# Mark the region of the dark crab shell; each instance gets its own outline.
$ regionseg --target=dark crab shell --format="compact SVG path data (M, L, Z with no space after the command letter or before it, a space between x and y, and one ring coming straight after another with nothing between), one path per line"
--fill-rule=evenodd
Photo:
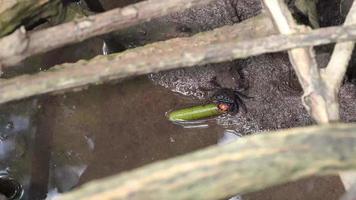
M246 97L246 96L239 92L231 89L226 88L222 88L215 92L212 96L212 101L216 104L225 104L229 106L229 108L228 112L234 114L238 113L240 109L241 106L243 110L246 111L246 107L241 98L242 97Z

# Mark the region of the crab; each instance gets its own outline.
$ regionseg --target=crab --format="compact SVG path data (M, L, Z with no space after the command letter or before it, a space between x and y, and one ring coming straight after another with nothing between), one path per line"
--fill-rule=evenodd
M211 97L210 96L210 101L216 104L221 111L226 113L235 114L239 113L240 108L247 113L247 109L243 99L248 99L253 98L244 94L243 91L249 86L243 86L243 88L237 88L233 86L239 85L234 77L239 77L242 81L243 77L239 73L231 68L231 69L227 71L228 75L222 76L224 80L218 80L216 76L210 81L213 86L213 91L215 91Z
M237 114L240 110L241 107L243 111L247 112L247 109L245 104L242 99L243 98L252 98L245 95L238 91L232 90L234 89L224 88L220 88L212 95L211 99L218 107L221 111L233 114Z

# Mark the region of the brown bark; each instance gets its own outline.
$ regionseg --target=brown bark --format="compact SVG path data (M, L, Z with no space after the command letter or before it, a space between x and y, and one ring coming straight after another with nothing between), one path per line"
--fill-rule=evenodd
M87 184L80 188L57 199L63 200L126 199L169 199L173 200L196 199L220 199L240 193L244 193L259 190L266 187L295 180L312 175L334 174L341 170L356 169L356 125L332 124L323 126L292 129L246 137L225 146L214 146L197 152L145 166L141 168Z
M240 58L244 58L264 53L281 51L299 47L318 45L330 43L338 41L347 41L356 39L356 25L352 25L343 27L333 27L320 29L308 32L291 35L275 35L260 38L260 36L273 34L274 30L268 17L262 15L255 18L248 20L243 23L232 26L228 26L204 33L199 34L189 38L179 38L156 43L142 47L126 51L122 53L105 56L100 56L88 61L83 60L72 64L62 64L55 67L48 71L32 75L26 75L7 80L0 80L0 103L2 103L27 97L42 94L84 86L91 84L98 84L116 79L182 67L187 67L211 63L215 63Z

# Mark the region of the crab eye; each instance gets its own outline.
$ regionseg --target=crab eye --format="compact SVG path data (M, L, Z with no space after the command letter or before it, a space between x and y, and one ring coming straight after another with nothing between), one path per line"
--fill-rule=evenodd
M218 105L219 110L224 111L222 112L226 112L230 110L230 105L223 103L222 103Z

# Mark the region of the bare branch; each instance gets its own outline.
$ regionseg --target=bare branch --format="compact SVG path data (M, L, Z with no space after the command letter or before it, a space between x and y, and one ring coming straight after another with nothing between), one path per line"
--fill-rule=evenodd
M342 196L343 197L339 200L355 200L356 198L356 182L351 186L350 190L346 191L346 194Z
M57 200L89 200L100 199L104 200L113 199L129 199L133 200L140 199L170 199L174 200L195 199L220 199L240 193L245 193L262 189L274 185L292 181L312 175L334 174L341 170L356 169L356 163L356 144L355 125L337 124L332 125L292 129L245 137L228 145L211 147L194 153L148 165L138 169L115 176L87 184L76 190L62 196Z
M349 41L351 42L337 43L335 46L334 51L331 58L329 63L326 69L322 75L326 82L328 86L331 90L335 91L335 95L337 95L348 66L349 64L354 47L355 43L353 41ZM344 25L347 25L356 24L356 1L354 1L352 6L346 19Z
M333 105L338 105L335 99L331 98L321 77L319 71L315 58L315 54L311 46L307 48L303 48L293 49L288 52L293 67L303 88L304 92L302 100L305 107L314 119L319 123L327 123L331 121L335 121L339 119L338 106ZM297 25L283 0L264 0L265 5L269 11L280 33L285 34L293 34L304 31L301 27Z
M272 35L275 31L270 19L264 15L261 15L234 26L228 26L204 33L199 34L189 38L179 38L156 43L142 47L126 51L122 53L105 56L100 56L88 61L80 61L76 63L59 65L48 71L36 74L17 77L7 80L0 80L0 103L2 103L27 97L41 94L85 86L89 84L97 84L115 79L182 67L188 67L210 63L214 63L271 52L276 52L301 47L325 44L340 41L356 40L356 25L341 27L333 27L314 30L309 32L290 35L276 35L259 38L264 35ZM256 39L246 39L251 37Z
M14 50L10 50L14 54L10 55L7 53L0 51L0 66L9 66L17 64L21 61L30 56L49 51L70 44L82 41L89 38L129 27L151 19L157 17L163 16L167 14L183 10L195 6L211 2L213 0L148 0L140 3L134 4L123 8L119 8L100 14L87 17L47 29L34 32L28 34L27 39L28 47L22 51L18 50L16 46L13 46ZM2 42L6 41L6 37L0 41L0 46L2 46Z
M25 28L24 27L20 27L22 28L17 29L14 33L8 36L7 36L5 40L1 38L0 39L0 54L3 54L0 56L7 57L11 57L12 56L20 53L28 47L28 42ZM0 76L2 73L2 67L0 62Z
M344 171L339 173L339 176L344 187L346 191L350 190L353 184L356 183L356 170L350 171Z

